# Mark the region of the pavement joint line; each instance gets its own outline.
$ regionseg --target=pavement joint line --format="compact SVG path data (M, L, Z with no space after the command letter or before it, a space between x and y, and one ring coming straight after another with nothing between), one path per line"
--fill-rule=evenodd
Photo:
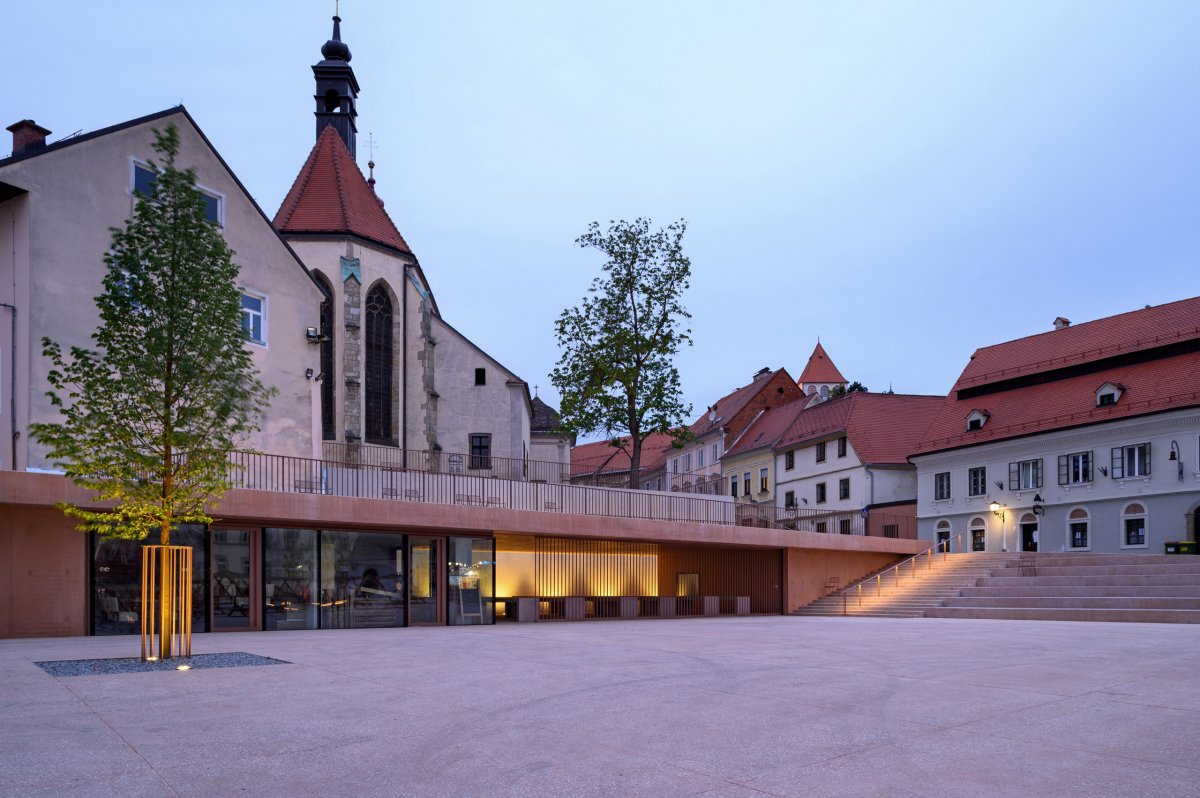
M1083 753L1104 758L1112 758L1152 765L1156 767L1173 767L1185 770L1200 772L1200 765L1187 764L1175 761L1165 762L1159 760L1143 758L1106 750L1100 751L1078 746L1060 745L1040 739L1036 740L1027 736L1021 737L1013 737L1003 734L980 731L956 727L959 732L971 735L1029 744L1035 743L1048 745L1051 749Z
M97 710L93 707L87 699L76 693L69 684L65 687L106 727L147 767L169 792L177 798L181 798L180 795L151 762L140 751Z

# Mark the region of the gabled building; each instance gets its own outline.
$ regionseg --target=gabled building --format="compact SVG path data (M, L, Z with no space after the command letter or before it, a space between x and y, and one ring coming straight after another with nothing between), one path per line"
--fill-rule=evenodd
M609 439L575 446L571 449L571 481L577 484L616 487L628 487L630 473L629 437L625 436L618 440L618 445ZM664 471L667 455L678 450L674 448L675 436L665 433L653 433L643 441L638 478L640 489L660 491L670 489Z
M819 340L805 367L797 381L798 386L805 395L811 397L818 397L820 401L828 399L832 391L839 387L843 389L847 388L848 382L830 358Z
M423 267L385 209L373 176L364 176L355 162L358 82L350 63L352 53L340 37L340 20L335 18L332 38L321 47L322 60L312 67L316 84L316 141L273 221L323 289L319 326L313 338L320 348L321 437L327 459L408 464L408 450L447 452L464 471L489 470L496 458L516 464L528 460L531 441L531 403L527 383L444 320Z
M761 411L750 425L737 437L721 459L722 475L728 494L740 503L774 505L776 479L774 447L809 402L806 396L777 407L768 407Z
M106 128L48 143L49 131L26 119L7 128L13 133L13 154L0 160L0 252L0 308L7 317L0 325L0 389L5 444L0 447L0 470L51 469L53 465L27 433L30 423L59 421L59 414L47 398L49 362L42 356L41 338L47 337L63 346L93 347L91 336L100 322L94 299L101 291L112 228L122 227L133 214L138 194L152 192L155 131L174 125L180 138L179 165L194 168L211 223L219 227L239 267L247 345L265 383L278 391L249 446L282 455L314 457L314 430L320 407L313 380L305 376L320 369L316 350L306 342L305 328L317 326L321 290L183 106L178 106Z
M915 536L912 521L916 516L917 470L907 459L942 404L942 397L856 391L809 407L796 416L774 445L775 501L783 509L825 510L838 517L837 522L849 529L851 522L844 514L848 511L887 516L886 524L896 529L868 527L868 534L891 536ZM815 531L835 532L843 531L814 518Z
M677 450L668 454L667 469L671 490L698 493L723 494L722 458L726 449L752 423L759 413L770 407L778 407L803 396L800 389L785 368L774 370L763 368L754 375L751 382L720 398L710 406L690 425L691 439Z
M918 514L922 538L943 541L956 550L1082 551L1162 554L1164 542L1195 539L1200 502L1200 298L1193 298L1075 325L1060 316L1050 331L976 350L910 458L918 470Z

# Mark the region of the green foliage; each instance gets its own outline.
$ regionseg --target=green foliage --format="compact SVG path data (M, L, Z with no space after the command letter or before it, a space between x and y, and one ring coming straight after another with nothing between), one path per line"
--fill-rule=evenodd
M857 381L852 381L849 385L844 387L839 385L833 387L830 391L829 398L832 399L840 397L853 392L869 392L867 388L861 383Z
M220 231L205 219L205 203L195 187L195 171L176 167L180 136L173 125L154 134L163 166L152 164L156 177L153 199L139 195L133 218L121 229L113 229L101 295L95 298L101 321L92 337L97 349L71 347L67 357L58 343L43 338L43 353L52 363L49 397L60 412L61 422L31 425L35 440L49 448L49 456L75 482L91 491L94 502L113 506L97 510L66 504L61 509L82 521L78 528L116 538L143 539L156 528L167 545L171 524L211 522L204 506L229 488L228 454L255 428L259 410L272 394L258 378L242 333L238 269Z
M675 357L682 345L691 345L691 331L682 325L690 316L680 301L690 282L690 262L681 249L686 226L684 219L652 232L650 220L639 218L631 222L611 222L606 232L594 221L576 242L581 248L597 250L606 257L602 276L595 278L580 306L564 310L556 322L556 338L563 354L550 379L563 396L560 411L564 428L584 433L600 432L624 447L619 438L627 436L631 463L630 486L636 488L642 442L653 433L684 435L691 406L683 404Z

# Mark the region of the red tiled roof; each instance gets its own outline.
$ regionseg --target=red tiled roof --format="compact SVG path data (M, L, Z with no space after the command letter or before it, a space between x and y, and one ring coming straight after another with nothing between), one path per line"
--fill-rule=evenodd
M709 418L710 410L706 409L689 427L693 435L700 437L720 428L731 419L759 394L761 390L767 386L775 375L781 372L786 373L786 369L782 368L764 374L750 383L735 390L715 402L712 406L713 420Z
M353 234L411 254L411 250L384 209L383 204L366 181L345 144L331 125L323 130L274 219L274 226L282 233L328 233Z
M1134 311L978 349L954 386L954 391L1017 377L1111 357L1115 355L1157 347L1176 342L1200 338L1200 297Z
M758 415L723 457L728 458L766 447L770 448L789 427L812 397L803 397L776 408L768 408Z
M958 400L953 393L945 399L915 454L922 454L1036 433L1200 405L1200 353L1193 352L1180 355L1125 365L1090 373ZM1116 404L1096 407L1096 391L1105 383L1122 384L1125 389ZM966 431L966 418L974 408L985 411L990 415L981 430Z
M818 404L799 413L791 425L780 438L776 448L789 447L837 434L845 434L862 462L877 464L906 464L908 456L920 442L931 421L943 406L945 397L933 396L856 392Z
M798 384L819 383L847 383L847 381L828 356L819 340L802 373L798 379Z
M628 472L630 468L630 458L624 449L612 445L611 441L605 440L592 443L577 445L571 449L571 473L576 476L589 473L606 472ZM667 453L675 439L670 433L654 433L644 440L642 446L640 470L644 472L657 470L664 467ZM628 436L623 436L620 440L628 447Z

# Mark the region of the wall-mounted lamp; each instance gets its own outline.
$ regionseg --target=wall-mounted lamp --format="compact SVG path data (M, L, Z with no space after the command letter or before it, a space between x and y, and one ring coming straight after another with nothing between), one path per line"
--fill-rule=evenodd
M305 372L305 376L307 380L312 380L314 376L314 369L310 368L306 368Z
M1002 550L1008 552L1007 539L1007 531L1005 527L1005 522L1006 516L1004 508L997 501L992 501L989 505L989 509L1001 520L1002 546Z
M1108 476L1108 471L1107 467L1106 467L1102 465L1098 466L1098 468L1099 472L1100 471L1103 476Z
M1041 516L1044 515L1044 501L1040 495L1036 493L1033 502L1032 512L1037 516Z
M321 335L318 328L310 326L306 328L306 338L310 344L318 344L327 342L331 340L329 336Z
M1172 439L1170 447L1169 461L1173 461L1177 462L1177 468L1178 478L1180 482L1184 482L1184 468L1179 447L1176 441Z
M996 481L995 483L996 487L1000 490L1004 490L1004 485L1003 481Z

